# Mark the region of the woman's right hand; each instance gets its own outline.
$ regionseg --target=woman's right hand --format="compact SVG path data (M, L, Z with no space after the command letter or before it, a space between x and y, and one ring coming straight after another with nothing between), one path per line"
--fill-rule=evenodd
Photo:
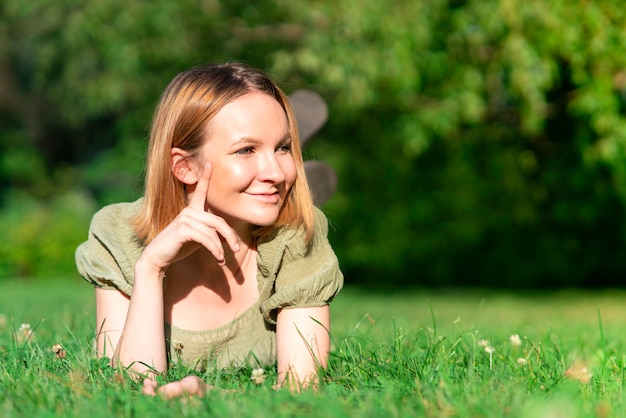
M177 217L146 246L138 262L143 265L150 266L156 270L163 272L173 263L190 255L203 245L215 258L218 264L225 265L225 256L222 241L222 237L233 252L239 251L239 240L237 235L224 219L211 213L206 207L206 203L212 170L211 164L207 163L196 185L188 206L181 211Z
M220 217L213 214L205 208L211 174L211 166L207 164L190 199L189 205L181 211L177 217L147 245L135 266L133 292L129 300L118 291L96 289L97 309L96 318L100 328L106 323L107 329L114 332L99 333L98 346L101 350L114 351L115 360L141 374L153 375L167 370L167 361L164 326L163 273L174 262L188 256L203 246L214 256L218 263L224 264L225 260L224 250L221 239L225 240L233 251L239 251L238 238L234 230Z

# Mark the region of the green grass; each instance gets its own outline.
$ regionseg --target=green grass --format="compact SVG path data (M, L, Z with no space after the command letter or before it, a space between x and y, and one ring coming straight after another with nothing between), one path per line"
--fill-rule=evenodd
M250 380L251 370L227 370L205 374L203 378L215 387L206 398L167 400L142 396L137 384L92 357L93 309L92 289L79 282L0 282L0 417L87 416L91 417L258 416L398 417L411 416L448 417L607 417L626 415L623 404L626 363L626 336L622 333L626 310L623 291L516 294L474 290L369 292L347 287L333 303L333 349L330 366L318 391L298 394L272 390L276 372L267 369L268 380L258 386ZM181 378L188 371L175 366L167 379ZM65 358L56 357L51 347L61 343L67 354ZM520 335L521 346L511 345L510 335ZM30 338L20 328L22 323L32 326ZM484 348L485 343L496 350L490 354Z

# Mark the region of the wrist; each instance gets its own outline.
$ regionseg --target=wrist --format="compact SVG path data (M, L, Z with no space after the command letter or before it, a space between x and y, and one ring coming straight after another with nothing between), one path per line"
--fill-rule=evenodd
M141 258L140 258L135 265L134 271L135 275L135 283L138 280L143 280L144 278L152 282L164 283L166 278L166 273L167 267L159 267L147 262Z

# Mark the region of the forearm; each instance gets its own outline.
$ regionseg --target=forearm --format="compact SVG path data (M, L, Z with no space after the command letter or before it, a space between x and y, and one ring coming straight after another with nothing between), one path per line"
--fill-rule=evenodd
M165 344L163 296L163 276L162 272L142 266L141 261L135 266L135 280L126 319L116 351L116 360L125 366L130 366L132 370L141 373L159 373L165 371L167 367L167 360Z
M317 383L317 374L320 368L326 368L330 349L330 313L328 305L323 307L284 309L279 312L277 323L277 331L278 381L279 385L287 384L291 390L297 390Z

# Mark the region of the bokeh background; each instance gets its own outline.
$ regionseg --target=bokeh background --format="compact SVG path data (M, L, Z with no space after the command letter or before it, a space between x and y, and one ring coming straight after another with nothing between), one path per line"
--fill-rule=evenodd
M0 279L51 280L76 279L73 251L86 237L91 216L102 205L141 197L144 150L151 114L162 90L176 73L199 63L241 61L266 70L288 94L304 87L320 93L329 105L329 121L305 149L305 158L323 160L339 173L339 190L323 207L331 222L330 238L349 284L368 286L492 286L512 288L622 286L626 269L626 8L615 0L315 0L304 2L285 0L225 1L207 0L1 0L0 11Z

